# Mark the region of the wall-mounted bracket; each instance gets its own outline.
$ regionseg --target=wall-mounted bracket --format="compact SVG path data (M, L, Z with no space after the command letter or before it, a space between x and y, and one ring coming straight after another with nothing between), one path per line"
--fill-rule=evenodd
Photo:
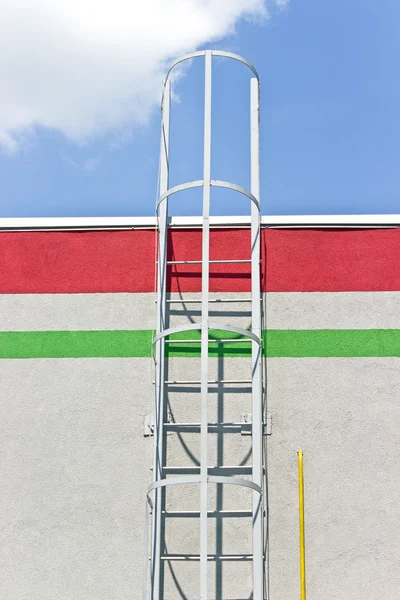
M147 414L146 414L143 421L143 436L146 437L150 437L154 436L155 428L155 420L154 413L152 412ZM169 411L167 411L167 423L171 423L172 419L171 415ZM171 435L173 433L168 431L167 435Z
M251 435L252 429L252 417L251 413L243 413L241 421L243 424L241 428L241 435ZM267 413L266 419L263 425L263 435L272 435L272 418L271 414Z

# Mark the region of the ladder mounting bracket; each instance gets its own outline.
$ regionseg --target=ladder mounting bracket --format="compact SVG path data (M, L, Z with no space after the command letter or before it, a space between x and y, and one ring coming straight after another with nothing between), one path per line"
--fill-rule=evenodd
M241 435L251 435L251 431L252 417L251 413L243 413L241 421L243 425L241 428ZM263 435L272 435L272 417L270 413L267 413L265 421L263 425Z
M143 425L143 436L146 437L150 437L154 436L155 428L155 423L154 412L150 412L152 413L149 413L144 416ZM171 415L168 411L167 414L167 423L171 423L172 419ZM167 432L167 435L171 435L174 433L172 432Z

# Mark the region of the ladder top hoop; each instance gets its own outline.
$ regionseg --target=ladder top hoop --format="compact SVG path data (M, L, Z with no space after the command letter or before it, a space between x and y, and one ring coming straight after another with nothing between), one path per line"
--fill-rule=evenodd
M170 67L166 75L164 82L164 89L170 77L172 70L179 64L185 61L193 59L199 57L206 56L206 54L211 54L211 56L216 56L234 60L243 64L251 70L258 82L260 81L258 73L256 69L253 64L248 61L243 57L235 53L217 50L203 50L190 53L183 55L174 61Z
M254 195L243 187L233 183L219 180L211 180L210 185L214 187L218 187L232 190L237 192L247 197L254 203L257 209L260 214L260 206L259 202ZM161 203L169 197L176 193L189 189L200 187L204 185L204 180L195 180L190 182L189 182L175 186L171 188L161 195L158 201L156 206L156 210L157 214Z

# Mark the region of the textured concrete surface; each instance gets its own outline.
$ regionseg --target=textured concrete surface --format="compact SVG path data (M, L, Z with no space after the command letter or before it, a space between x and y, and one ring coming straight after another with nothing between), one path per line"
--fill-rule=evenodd
M0 295L0 331L14 331L124 329L144 330L154 328L156 307L154 294L113 293L109 294L8 294ZM400 292L338 292L334 293L308 292L272 292L262 295L268 329L361 329L370 328L395 329L399 328ZM210 304L210 319L238 325L247 328L250 324L250 304L232 302L228 304ZM188 304L183 301L170 306L170 316L171 326L201 319L201 305ZM250 293L224 293L225 298L249 298ZM183 297L187 300L199 299L199 293L185 293ZM168 296L172 299L179 299L180 295L175 293ZM211 293L209 298L218 298L221 294Z
M151 479L153 440L143 437L143 419L152 409L153 368L151 359L45 359L37 360L3 360L0 412L0 537L0 597L9 600L140 600L143 557L145 492ZM268 410L273 416L273 432L268 441L270 540L269 573L270 600L298 600L297 449L305 451L307 582L311 600L375 600L398 598L400 542L398 486L400 479L399 445L400 441L400 372L397 358L307 359L269 359L267 372ZM243 600L251 596L251 572L249 563L211 563L209 600ZM209 552L249 553L251 546L249 521L224 518L209 523ZM251 465L250 438L237 434L209 434L210 465ZM246 387L228 390L214 389L209 397L209 420L240 421L243 412L250 412L250 394ZM198 599L198 562L166 564L166 600ZM166 538L169 552L199 552L197 519L172 519L167 523ZM167 465L196 467L199 460L199 439L194 433L174 434L167 439ZM170 412L178 422L199 422L199 389L172 389L169 395ZM133 307L120 296L115 304L105 297L97 304L87 328L115 327ZM210 486L209 509L249 509L252 494L239 488ZM242 358L210 359L210 378L249 378L250 360ZM199 494L195 485L171 489L167 499L167 510L199 510ZM199 379L199 359L170 358L168 378ZM244 305L230 305L230 314L214 314L212 319L249 326L249 315L238 315ZM151 321L155 305L144 297L134 301L144 324ZM177 305L170 319L171 326L188 321ZM56 310L49 310L48 322L57 328L61 325ZM62 318L65 325L77 309L74 300ZM300 294L293 305L289 301L287 315L297 306L301 314ZM309 326L323 315L309 312ZM278 319L269 317L268 327L273 327Z
M0 331L40 331L63 330L130 330L152 330L155 326L156 304L156 295L151 293L104 293L102 294L0 294ZM250 322L250 304L240 303L218 304L212 303L210 307L210 318L234 323L247 328ZM170 315L171 326L187 323L190 315L190 320L200 320L201 304L187 304L183 301L171 306ZM250 293L224 293L225 298L249 298ZM187 300L195 300L202 296L198 293L186 293L183 297ZM167 295L172 299L179 299L182 295L176 293ZM220 298L221 294L210 293L210 298Z
M294 600L298 599L298 532L296 451L301 448L305 454L306 549L308 596L314 600L352 600L398 598L400 586L399 558L400 554L399 483L400 479L400 402L399 397L400 375L398 359L269 359L268 368L269 409L274 419L273 434L268 444L270 525L270 600Z
M142 421L151 401L151 379L150 360L137 360L56 360L2 360L1 414L0 437L1 441L0 556L0 597L9 600L100 600L114 598L125 600L140 597L138 589L142 574L144 500L152 458L150 444L142 436Z
M400 325L399 317L400 311L400 292L391 292L337 292L333 293L313 292L306 293L298 292L280 292L264 294L264 303L266 318L266 326L270 329L398 329Z
M58 330L103 330L126 329L141 330L154 328L156 307L154 294L107 293L102 294L6 294L0 295L0 331L43 331Z
M2 360L1 422L0 437L2 446L0 519L2 576L0 580L0 596L11 600L98 599L117 597L122 600L141 598L141 582L143 561L145 492L151 478L153 439L143 438L143 418L152 408L152 361L148 359L44 359L38 360ZM212 519L209 528L210 553L247 553L251 551L250 519ZM210 597L245 598L251 594L251 572L249 564L210 564ZM237 434L209 434L210 465L252 464L249 454L250 437ZM166 598L198 597L198 563L181 563L166 565ZM210 396L210 419L240 421L242 412L250 409L250 393L235 388L226 394L217 389ZM166 526L166 543L170 553L198 552L198 519L173 519ZM199 459L198 435L190 433L168 435L167 453L169 466L197 466ZM209 509L250 509L251 493L246 489L211 486ZM176 420L198 422L198 394L185 391L170 393L170 408ZM250 360L230 358L210 360L210 377L219 374L225 378L249 377ZM172 490L167 499L168 510L199 510L199 497L196 485ZM170 375L177 378L198 377L199 359L170 359Z
M145 489L151 477L152 440L143 438L143 415L150 410L152 387L151 363L148 359L3 361L1 403L1 563L0 596L12 600L100 600L104 598L139 599L142 567ZM270 359L268 366L269 411L273 414L273 433L268 442L270 525L270 600L298 600L297 448L305 451L307 569L309 597L317 600L350 598L354 600L396 598L400 583L398 564L400 541L398 486L400 478L399 443L400 405L397 392L400 382L397 359ZM220 597L210 588L210 598L247 598L251 589L249 565L225 564L215 572L215 565L210 565L211 586L224 581ZM251 545L246 521L237 519L219 529L210 524L210 547L229 552L248 552ZM173 563L173 572L167 567L168 600L197 597L198 563ZM233 435L222 442L210 435L210 455L214 464L226 464L246 460L249 438ZM176 520L167 530L168 551L198 552L197 520ZM168 438L170 464L197 464L199 447L194 434L173 435ZM225 409L224 419L237 420L249 398L244 394L226 394L223 401L217 392L215 405L210 398L210 412ZM247 492L227 490L210 492L210 507L247 508L250 500ZM189 488L171 495L169 509L198 509L198 490ZM178 418L196 420L195 395L177 394L172 398ZM197 360L174 359L173 369L177 376L196 368ZM236 359L224 359L227 376L243 372Z

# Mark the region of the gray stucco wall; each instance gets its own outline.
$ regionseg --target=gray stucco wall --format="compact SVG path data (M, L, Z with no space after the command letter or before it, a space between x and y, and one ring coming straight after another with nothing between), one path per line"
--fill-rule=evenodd
M270 359L268 373L269 406L274 418L273 434L268 443L270 526L270 570L271 600L298 599L298 532L296 450L301 447L305 453L306 550L308 597L314 600L325 600L398 598L400 586L399 556L400 551L399 485L400 479L400 405L398 393L400 382L399 362L397 358L377 359L319 359Z
M143 557L145 491L151 479L153 440L143 437L143 418L152 408L152 359L1 360L0 489L0 597L9 600L140 600ZM273 433L268 439L268 463L270 532L269 572L270 600L297 600L299 596L298 572L297 449L305 451L307 595L314 600L376 600L397 598L400 587L399 449L400 445L400 374L397 358L307 359L269 359L267 372L268 410L273 416ZM211 566L210 599L241 600L251 597L250 565L227 563L220 567ZM225 520L222 529L210 526L210 552L214 548L233 553L250 551L250 528L244 520ZM174 574L166 568L167 600L198 599L198 563L174 564ZM210 436L210 464L232 464L248 461L249 438L236 433L223 440ZM218 392L210 400L210 415L236 422L250 407L248 394ZM198 552L198 522L187 518L183 524L176 519L166 533L170 551ZM167 459L172 466L198 460L199 449L196 434L170 435ZM198 396L182 393L170 398L176 420L198 421ZM227 489L221 495L210 493L210 510L217 506L227 509L249 508L250 496L244 491ZM248 377L248 359L211 359L211 370L227 378ZM170 373L180 379L193 377L199 361L179 358L171 360ZM174 508L198 509L197 490L181 488L171 499Z
M1 415L0 434L1 438L0 559L1 568L0 597L9 600L91 600L116 598L123 600L138 598L142 571L144 499L152 457L148 441L143 438L142 418L148 410L151 393L150 360L43 359L39 360L2 360Z

